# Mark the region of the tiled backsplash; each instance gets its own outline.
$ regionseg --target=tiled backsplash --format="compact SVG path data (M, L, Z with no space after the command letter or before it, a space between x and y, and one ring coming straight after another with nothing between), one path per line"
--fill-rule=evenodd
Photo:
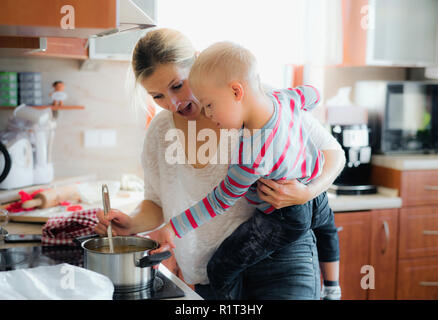
M142 111L132 109L129 104L129 99L125 89L125 81L129 62L99 61L97 70L89 71L79 69L79 60L67 59L23 58L1 58L0 63L0 70L4 71L31 72L41 72L43 84L43 102L50 102L48 94L52 91L52 83L57 80L62 80L66 86L65 92L69 95L64 105L78 105L85 106L84 110L59 110L52 157L55 168L55 176L59 177L97 173L98 178L111 179L120 179L122 173L132 173L143 177L140 159L145 131L144 126L145 119ZM117 131L117 147L105 148L85 148L83 141L83 132L90 129L111 129ZM12 111L1 110L0 115L0 129L4 129Z

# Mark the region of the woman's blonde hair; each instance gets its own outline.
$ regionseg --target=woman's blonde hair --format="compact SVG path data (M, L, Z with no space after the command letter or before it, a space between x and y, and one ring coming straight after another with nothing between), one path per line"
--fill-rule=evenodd
M202 51L192 66L189 77L189 82L191 87L196 87L204 81L208 77L214 80L216 85L225 85L234 80L239 80L244 81L254 89L260 89L260 82L257 67L257 62L255 56L247 49L235 43L227 41L223 41L214 44Z
M147 32L143 37L139 39L132 53L132 62L127 74L126 89L128 96L131 101L131 105L137 111L141 109L146 111L148 118L153 116L150 111L151 107L147 104L147 100L152 101L143 87L139 84L146 78L153 74L158 66L170 63L175 64L182 68L190 68L195 60L196 56L196 51L193 45L189 39L179 31L167 28L154 28Z
M156 68L161 65L169 63L174 63L182 67L189 67L194 63L196 50L187 37L178 31L166 28L159 28L150 31L138 41L133 51L132 58L132 66L136 80L140 81L153 74Z

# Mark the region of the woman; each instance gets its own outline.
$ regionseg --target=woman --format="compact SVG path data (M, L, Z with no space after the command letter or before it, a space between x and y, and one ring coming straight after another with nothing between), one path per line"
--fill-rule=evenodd
M192 141L204 129L212 129L220 140L219 128L205 116L187 83L188 74L196 56L195 51L189 40L178 31L167 29L159 29L148 32L137 44L133 53L132 64L136 80L152 97L158 105L167 110L160 113L154 118L147 130L142 158L145 178L145 199L129 217L117 210L110 211L107 221L99 211L98 217L100 222L95 229L99 234L105 234L108 220L112 220L112 227L115 235L128 235L155 229L200 199L226 175L227 164L201 163L193 154L197 155L206 141ZM305 236L250 268L244 273L240 297L244 299L319 299L320 291L319 271L314 233L310 230ZM228 213L214 218L209 224L195 230L182 239L175 239L174 254L177 264L173 263L172 272L179 268L186 282L195 285L195 291L206 299L214 297L209 290L206 268L208 261L221 242L252 214L254 209L244 199L240 199ZM309 185L303 185L296 181L279 182L262 180L258 183L259 196L277 208L304 203L325 191L334 180L344 165L344 155L339 145L316 121L309 118L305 124L312 138L323 151L326 160L323 174ZM183 160L184 164L169 164L169 147L176 144L184 151ZM178 128L183 134L171 140L166 134ZM222 146L218 142L218 152L208 152L209 159L219 154ZM160 230L153 234L160 241ZM157 252L170 249L163 245Z

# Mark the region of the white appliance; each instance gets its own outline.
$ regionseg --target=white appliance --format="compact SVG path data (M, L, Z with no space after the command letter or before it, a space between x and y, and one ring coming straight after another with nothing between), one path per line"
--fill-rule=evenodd
M0 171L5 173L4 178L0 182L0 189L13 189L20 188L34 184L33 163L33 158L32 147L29 139L24 136L17 137L10 141L4 143L4 149L7 154L3 152L0 158ZM6 172L5 172L8 168L10 169Z
M56 127L56 123L53 119L52 110L48 108L41 110L32 107L21 105L14 110L14 117L28 121L30 124L29 131L34 151L34 157L33 184L46 184L51 182L54 177L54 171L53 164L51 161L51 154L54 136L54 131Z
M0 182L0 188L7 189L18 188L35 184L47 184L53 181L54 175L54 171L53 164L51 160L51 153L56 125L56 123L53 119L51 108L41 110L23 105L19 105L14 111L13 115L8 121L7 130L3 131L0 136L2 142L5 146L10 159L10 171L4 180ZM0 170L7 165L7 158L3 156L4 163L0 161Z

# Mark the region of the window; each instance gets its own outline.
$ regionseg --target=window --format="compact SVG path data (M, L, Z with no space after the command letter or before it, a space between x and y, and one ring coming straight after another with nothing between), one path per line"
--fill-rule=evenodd
M317 63L326 62L327 56L333 54L333 40L342 42L341 22L341 0L335 0L226 0L158 0L157 5L157 26L177 29L187 35L192 41L198 50L202 50L215 42L225 40L237 42L252 51L258 59L260 74L263 82L279 88L289 85L284 83L285 64L304 64L311 60ZM335 47L336 55L342 59L342 43Z

